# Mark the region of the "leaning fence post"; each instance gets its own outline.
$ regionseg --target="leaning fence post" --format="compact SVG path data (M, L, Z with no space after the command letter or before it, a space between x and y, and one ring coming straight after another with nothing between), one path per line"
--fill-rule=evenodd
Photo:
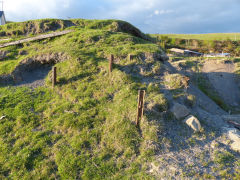
M113 72L112 71L114 58L114 55L111 54L109 58L109 73Z
M141 118L142 120L144 109L144 104L145 90L139 90L138 93L138 102L137 113L136 126L139 127L140 123Z
M54 89L55 84L56 86L57 78L57 69L58 68L54 67L52 69L52 86Z

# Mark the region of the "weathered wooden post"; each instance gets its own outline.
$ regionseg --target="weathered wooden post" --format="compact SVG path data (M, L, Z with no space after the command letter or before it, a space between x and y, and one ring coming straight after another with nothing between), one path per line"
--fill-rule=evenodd
M133 60L134 56L130 54L129 55L128 57L129 61Z
M109 58L109 73L113 72L112 71L114 58L114 55L111 54Z
M142 120L144 109L144 104L145 90L139 90L138 93L138 102L137 113L136 126L139 127L140 123L141 118Z
M58 68L54 67L52 69L52 87L54 88L57 82L57 69Z

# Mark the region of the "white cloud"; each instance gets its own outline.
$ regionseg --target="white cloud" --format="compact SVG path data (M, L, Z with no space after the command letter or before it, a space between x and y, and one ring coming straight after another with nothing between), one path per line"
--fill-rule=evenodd
M69 8L71 0L5 0L4 5L4 9L6 16L8 20L24 20L28 19L45 18L56 18L60 15L59 11Z
M155 10L154 13L155 15L159 15L160 12L157 10Z
M130 0L132 1L126 0L104 0L109 3L112 4L112 9L109 10L107 14L113 17L122 18L124 19L129 17L139 15L137 14L142 13L151 10L158 4L159 4L159 1L157 0Z
M162 10L158 11L160 10L155 10L154 13L156 15L160 15L173 13L175 12L172 10Z

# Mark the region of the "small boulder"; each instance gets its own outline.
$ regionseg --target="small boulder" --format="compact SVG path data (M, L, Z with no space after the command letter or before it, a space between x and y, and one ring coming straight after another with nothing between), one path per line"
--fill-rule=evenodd
M239 151L240 153L240 133L237 129L233 128L224 128L224 130L225 130L228 137L231 141L233 141L232 145L231 143L231 148L236 151Z
M235 142L231 144L231 148L235 151L236 151L240 152L240 140L239 142Z
M240 142L240 133L237 129L233 128L228 128L227 133L228 136L230 140L231 140L235 142L237 141Z
M187 117L184 121L185 123L195 131L197 132L200 131L201 127L201 125L198 119L195 117L191 115Z
M171 111L177 119L181 119L187 116L187 114L188 116L190 112L188 108L185 106L178 103L174 103L173 108L172 106Z

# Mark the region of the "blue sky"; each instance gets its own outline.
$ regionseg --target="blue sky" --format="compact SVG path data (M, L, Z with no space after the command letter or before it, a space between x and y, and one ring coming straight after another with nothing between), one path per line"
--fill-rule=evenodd
M190 0L4 0L4 9L7 20L16 21L23 21L32 19L47 18L60 18L64 19L73 18L100 19L119 19L128 21L146 33L203 33L236 32L240 32L240 0L200 0L196 1Z

